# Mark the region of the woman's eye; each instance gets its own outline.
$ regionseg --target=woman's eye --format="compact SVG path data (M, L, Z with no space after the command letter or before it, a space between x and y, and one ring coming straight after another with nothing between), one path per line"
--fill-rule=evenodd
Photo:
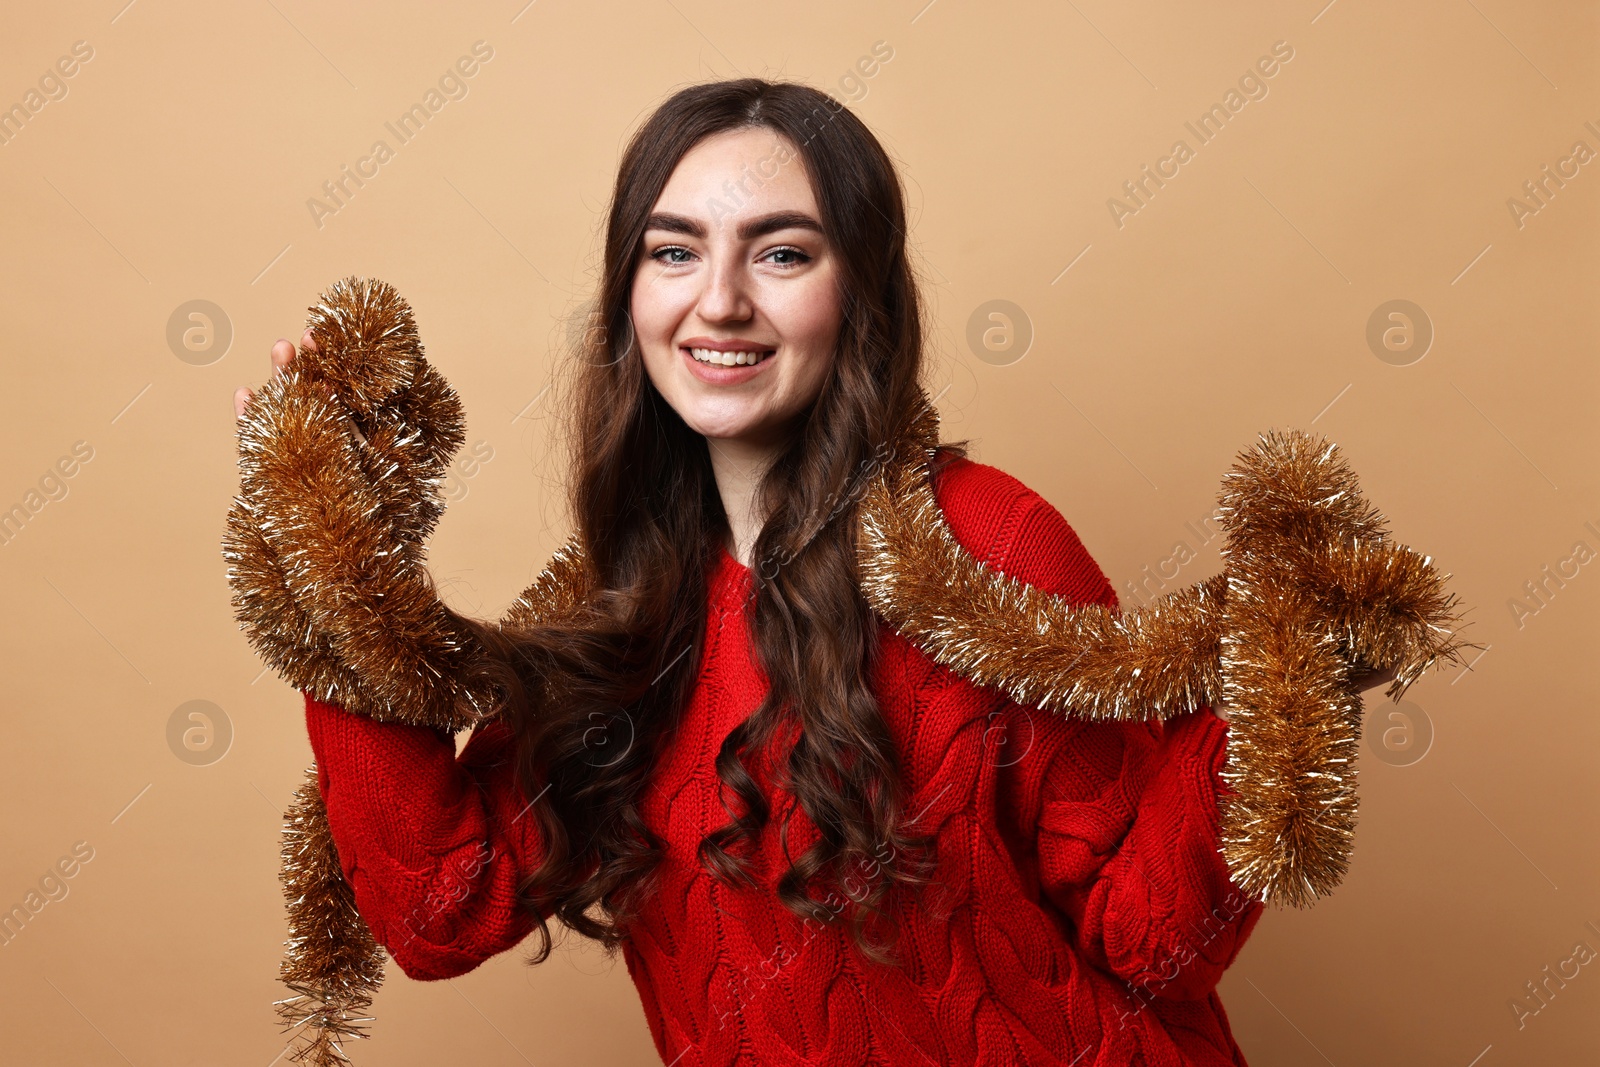
M782 247L771 251L768 256L785 256L794 257L784 261L778 262L777 265L790 268L796 267L810 261L812 257L800 249L792 247Z
M792 269L811 261L812 257L799 248L785 246L768 251L762 259L771 259L774 264L785 269ZM649 259L668 265L682 265L689 262L695 253L683 246L664 246L649 253Z
M684 264L685 259L670 258L673 254L680 253L686 256L691 254L688 249L681 246L663 246L650 254L650 259L669 264Z

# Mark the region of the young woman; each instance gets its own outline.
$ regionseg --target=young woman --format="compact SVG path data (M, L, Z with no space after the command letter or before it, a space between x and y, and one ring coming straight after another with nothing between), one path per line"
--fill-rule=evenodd
M634 136L621 162L608 221L597 321L573 362L569 502L600 579L593 626L506 635L481 627L514 696L456 755L451 737L426 728L376 722L306 696L306 718L329 824L363 919L405 973L418 980L455 977L537 932L536 964L551 951L550 919L623 952L663 1062L671 1064L1243 1065L1216 988L1262 911L1231 880L1218 850L1218 802L1228 726L1208 707L1165 722L1086 723L1016 705L939 667L872 615L857 589L852 505L894 427L922 393L923 327L898 176L880 144L848 109L806 86L745 79L694 86L669 98ZM1115 592L1064 518L1039 495L954 444L941 450L934 493L958 541L993 568L1078 603L1116 604ZM518 680L535 672L563 695L535 706ZM295 347L280 340L272 361L281 371Z

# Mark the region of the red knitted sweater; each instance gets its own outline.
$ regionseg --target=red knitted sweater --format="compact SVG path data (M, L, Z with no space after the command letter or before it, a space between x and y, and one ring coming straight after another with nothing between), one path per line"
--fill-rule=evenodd
M713 879L694 859L699 839L726 821L713 760L723 736L756 707L765 689L742 623L751 572L722 550L708 580L708 634L693 701L640 802L644 821L668 843L659 887L623 949L662 1061L680 1067L739 1065L1030 1065L1036 1067L1243 1065L1215 988L1263 910L1232 882L1218 851L1217 802L1228 727L1207 708L1161 723L1084 723L1023 706L955 677L885 626L872 684L900 754L916 831L937 834L937 885L896 905L902 968L874 967L859 957L838 925L799 919L777 902L773 888L788 865L775 829L786 807L764 766L753 769L773 802L773 819L751 861L761 887L739 890ZM449 738L428 728L373 722L306 696L307 722L333 838L363 918L403 971L415 980L452 978L522 941L532 922L514 907L515 886L542 855L535 824L514 782L510 731L496 722L478 728L458 759ZM937 476L934 492L958 541L992 567L1076 602L1117 603L1110 584L1060 513L1016 479L988 465L956 458ZM789 855L797 856L815 840L815 827L797 810L790 825Z

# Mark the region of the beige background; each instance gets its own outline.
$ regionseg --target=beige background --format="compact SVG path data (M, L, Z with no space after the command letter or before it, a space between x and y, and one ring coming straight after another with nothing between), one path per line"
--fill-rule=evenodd
M1594 651L1600 586L1595 414L1598 161L1586 165L1520 226L1507 202L1581 140L1599 152L1594 5L1472 0L1420 4L932 3L723 4L706 2L414 4L378 19L365 4L109 2L11 7L0 35L0 106L20 101L78 40L94 54L0 151L5 372L0 398L0 508L40 507L0 550L6 690L0 907L19 903L80 840L94 855L0 952L0 1058L9 1064L268 1064L283 1050L271 1012L284 921L276 878L279 813L309 760L299 697L258 662L233 623L219 542L235 482L232 391L265 380L270 343L301 331L306 305L333 279L355 272L389 280L414 304L429 354L463 396L482 463L457 471L431 559L458 606L498 615L567 533L553 481L545 390L563 321L590 292L602 210L625 136L675 87L745 72L806 80L852 102L903 167L931 309L945 432L1041 492L1068 517L1118 588L1161 569L1184 585L1220 566L1200 528L1231 458L1268 427L1308 427L1338 441L1400 539L1433 555L1472 610L1471 638L1492 646L1470 674L1433 674L1408 693L1410 722L1431 722L1434 741L1419 761L1385 706L1372 709L1360 770L1361 828L1347 881L1314 910L1268 912L1221 989L1252 1066L1596 1062L1600 964L1584 966L1519 1027L1511 1002L1547 967L1600 948ZM357 1063L645 1064L656 1060L626 969L576 950L530 970L512 952L451 983L415 984L393 970ZM1419 304L1437 334L1421 360L1382 362L1365 340L1369 316L1392 298ZM215 703L233 734L221 760L194 766L168 743L168 721L189 700ZM384 130L481 39L494 53L408 145ZM1280 40L1294 53L1208 145L1184 130ZM971 351L968 319L995 298L1021 307L1035 335L1026 355ZM1106 202L1182 137L1195 156L1119 228ZM340 210L315 222L306 202L383 137L396 152ZM167 321L192 299L221 307L233 339L179 359ZM29 496L80 440L92 453L49 499ZM1564 564L1570 577L1517 613L1525 584ZM894 52L869 78L849 74L880 40Z

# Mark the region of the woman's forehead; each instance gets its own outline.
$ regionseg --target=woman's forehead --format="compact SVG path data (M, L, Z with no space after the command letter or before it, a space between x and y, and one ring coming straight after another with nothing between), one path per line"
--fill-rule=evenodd
M679 160L652 210L688 218L716 227L744 223L752 218L787 210L817 218L816 202L804 164L791 142L776 131L758 126L711 135L696 144Z

